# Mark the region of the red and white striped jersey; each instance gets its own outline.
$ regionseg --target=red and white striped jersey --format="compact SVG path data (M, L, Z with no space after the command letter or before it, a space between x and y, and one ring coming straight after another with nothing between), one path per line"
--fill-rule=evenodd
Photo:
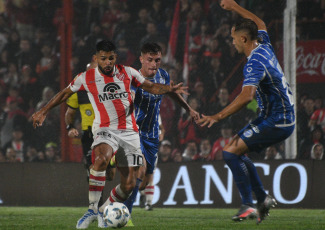
M94 69L91 69L78 75L69 85L70 89L74 92L85 90L87 93L90 101L94 110L95 116L92 129L94 133L99 128L104 127L108 127L113 130L133 130L138 132L138 128L136 122L133 112L134 108L131 93L131 84L136 87L139 87L146 79L136 70L130 67L121 65L115 65L111 76L104 75L99 72L98 67Z

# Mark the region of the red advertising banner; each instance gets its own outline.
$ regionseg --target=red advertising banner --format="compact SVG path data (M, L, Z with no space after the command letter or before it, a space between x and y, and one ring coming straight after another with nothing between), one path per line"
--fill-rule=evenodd
M297 83L312 83L325 82L325 40L313 40L309 41L301 41L297 42L296 55ZM279 61L283 67L283 50L282 46L279 50Z

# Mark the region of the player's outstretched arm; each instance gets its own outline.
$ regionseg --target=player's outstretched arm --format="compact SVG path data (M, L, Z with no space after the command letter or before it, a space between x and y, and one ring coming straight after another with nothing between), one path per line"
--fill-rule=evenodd
M224 119L237 112L245 106L254 99L256 91L256 87L254 86L245 86L240 93L233 102L226 107L220 112L216 114L211 116L207 116L203 115L202 116L196 123L202 127L208 125L208 129L209 128L215 123L219 122L219 121Z
M168 93L168 97L169 96L181 106L188 112L193 120L198 120L200 118L200 114L196 111L192 109L181 95L174 92L170 92L172 93ZM173 85L173 83L171 80L171 85Z
M187 91L188 87L183 86L183 83L180 83L176 85L167 85L158 83L154 83L150 81L146 80L144 82L140 87L146 91L152 94L165 94L174 92L174 93L190 95L189 94Z
M265 30L266 32L266 27L265 23L261 19L251 12L243 8L239 5L233 0L221 0L220 2L220 6L224 9L229 11L233 11L237 13L243 17L243 18L247 18L250 19L255 22L258 28L258 30Z
M62 90L58 93L43 107L38 111L33 114L32 117L33 123L33 127L35 128L42 125L45 119L47 114L50 110L51 109L56 106L67 100L74 92L69 88L71 87L68 87Z

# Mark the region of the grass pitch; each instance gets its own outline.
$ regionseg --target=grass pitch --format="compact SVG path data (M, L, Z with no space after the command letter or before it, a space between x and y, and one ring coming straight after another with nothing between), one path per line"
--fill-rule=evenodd
M169 230L176 230L180 229L189 230L227 229L227 230L236 229L274 229L278 230L287 229L325 229L325 210L297 209L271 209L271 216L257 226L255 220L248 220L241 222L232 222L231 217L238 211L235 209L199 209L185 208L181 209L171 208L156 208L152 211L145 211L144 209L134 208L132 216L135 227L130 228L133 230L146 230L144 229L152 230L156 229ZM0 229L15 229L19 230L36 229L42 230L53 229L75 229L76 222L83 214L87 208L53 207L0 207ZM93 222L88 229L97 229L97 222Z

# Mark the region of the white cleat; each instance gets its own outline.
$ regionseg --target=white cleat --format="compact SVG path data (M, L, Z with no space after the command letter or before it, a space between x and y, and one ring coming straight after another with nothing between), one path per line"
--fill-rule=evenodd
M78 221L76 227L78 229L84 229L88 228L88 227L91 223L97 219L97 215L92 209L88 209L88 210Z
M103 213L102 213L98 211L97 219L98 217L97 221L98 219L98 228L108 228L108 226L103 217Z

